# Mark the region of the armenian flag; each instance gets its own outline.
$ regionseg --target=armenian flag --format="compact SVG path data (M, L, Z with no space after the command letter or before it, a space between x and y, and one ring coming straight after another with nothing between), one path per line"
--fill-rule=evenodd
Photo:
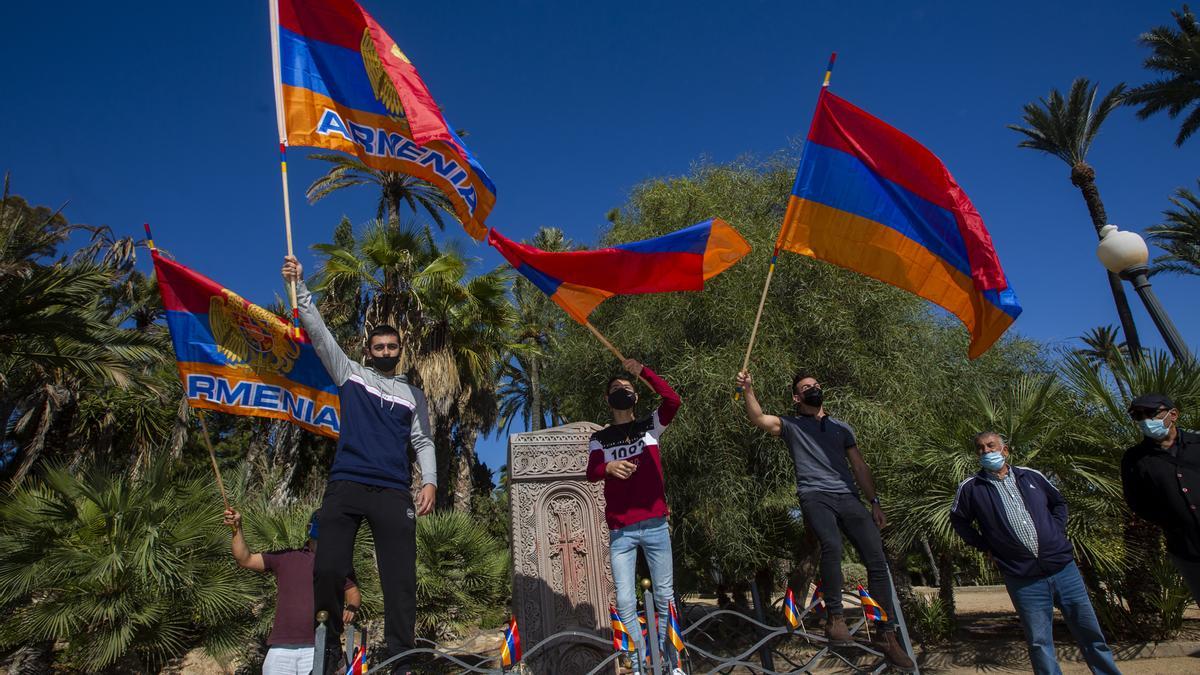
M340 428L340 403L336 387L318 358L306 333L295 329L283 318L246 300L229 289L152 249L152 258L184 393L191 406L233 414L286 420L321 435L337 439Z
M610 620L613 633L613 645L615 650L620 651L634 651L632 639L619 615L613 606L610 605Z
M502 668L508 668L520 661L522 656L520 640L516 618L512 616L505 630L505 634L501 649L501 664Z
M669 613L668 632L667 639L675 651L677 663L681 665L682 661L682 654L686 648L682 636L682 632L675 603L671 602L669 605Z
M818 98L817 107L803 151L776 248L824 260L909 291L946 309L962 321L971 335L968 357L974 359L991 347L1022 312L1016 296L1009 285L981 215L941 161L919 142L824 89Z
M825 608L825 604L823 596L823 592L820 584L816 584L814 588L813 594L809 602L809 608L816 612L824 612Z
M800 613L795 603L794 594L792 589L788 587L785 593L783 605L785 619L793 630L801 625L800 618Z
M888 621L888 616L885 610L872 598L868 592L862 585L858 585L857 590L860 597L861 605L866 618L875 621Z
M410 175L434 185L448 198L458 219L473 238L482 240L486 232L485 221L495 202L495 186L446 119L412 62L378 22L353 0L272 0L271 9L277 116L281 140L285 145L323 148L352 154L371 168Z
M660 237L589 251L549 252L508 239L492 228L487 240L521 273L580 324L587 324L589 314L604 300L615 295L702 290L706 281L729 268L750 251L749 243L731 226L720 218L713 218Z

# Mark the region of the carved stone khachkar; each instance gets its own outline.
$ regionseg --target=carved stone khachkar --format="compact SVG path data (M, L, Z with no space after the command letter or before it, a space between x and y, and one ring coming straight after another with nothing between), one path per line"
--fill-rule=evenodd
M509 468L513 566L513 603L523 645L526 649L549 635L568 629L603 631L609 628L608 609L614 589L609 560L609 538L604 516L603 484L586 482L589 437L599 426L583 421L536 432L510 435L508 464ZM592 644L566 642L524 665L532 672L550 674L585 673L612 653Z

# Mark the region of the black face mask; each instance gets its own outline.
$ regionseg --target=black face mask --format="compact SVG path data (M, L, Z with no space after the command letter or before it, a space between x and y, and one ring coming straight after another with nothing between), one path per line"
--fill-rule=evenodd
M392 356L376 357L374 356L370 358L371 366L377 370L384 373L393 371L396 367L399 360L399 356Z
M813 387L806 390L801 396L801 401L806 405L818 408L822 406L823 400L823 392L821 388L817 387Z
M634 393L624 388L620 388L609 393L607 399L611 407L616 410L627 410L632 408L635 403Z

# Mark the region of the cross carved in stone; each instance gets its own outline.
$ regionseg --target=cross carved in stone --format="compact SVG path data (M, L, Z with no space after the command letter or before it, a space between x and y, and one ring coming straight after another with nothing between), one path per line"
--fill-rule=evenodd
M563 574L563 592L573 604L576 597L584 590L580 580L576 573L576 556L586 556L585 542L581 534L573 532L569 522L569 515L561 511L555 512L558 528L558 542L552 546L556 549L550 553L552 557L556 556L561 559Z

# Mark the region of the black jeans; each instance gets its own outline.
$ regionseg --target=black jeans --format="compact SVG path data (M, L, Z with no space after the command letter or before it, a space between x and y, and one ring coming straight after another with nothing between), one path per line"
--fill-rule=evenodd
M342 629L343 596L345 580L352 568L354 541L362 521L366 519L373 536L384 602L384 632L389 657L415 647L416 583L415 507L410 493L404 490L371 486L349 481L333 481L327 484L319 514L319 538L314 564L314 602L316 611L328 610L328 646L338 645ZM407 664L394 662L395 670L402 672Z
M820 543L821 586L827 610L831 613L843 613L842 592L844 581L841 565L843 548L842 537L843 532L857 551L867 570L869 591L872 598L882 606L888 615L888 622L878 622L879 629L894 630L895 613L892 601L892 588L879 530L869 512L856 495L845 493L809 492L800 495L800 503L807 526L811 528Z

